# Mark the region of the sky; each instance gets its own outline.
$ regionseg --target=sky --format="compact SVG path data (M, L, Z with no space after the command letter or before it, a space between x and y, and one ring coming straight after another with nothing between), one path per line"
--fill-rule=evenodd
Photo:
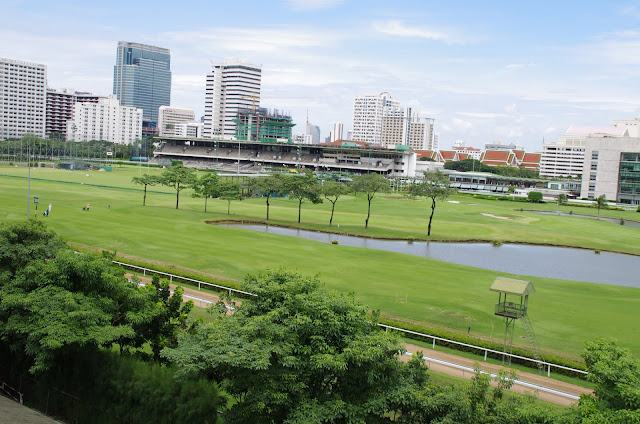
M261 105L293 115L294 134L303 133L306 120L321 127L321 138L328 136L334 122L344 122L345 132L351 129L354 96L386 92L424 117L434 118L441 148L449 148L457 139L478 149L495 140L522 146L528 151L540 151L543 141L554 141L571 126L607 126L615 119L632 119L640 115L640 0L484 1L352 1L348 0L192 1L139 1L3 0L0 34L0 57L47 64L48 86L109 95L113 90L113 69L118 41L138 42L171 49L172 85L171 106L194 109L198 118L204 112L205 77L213 64L232 56L262 66Z

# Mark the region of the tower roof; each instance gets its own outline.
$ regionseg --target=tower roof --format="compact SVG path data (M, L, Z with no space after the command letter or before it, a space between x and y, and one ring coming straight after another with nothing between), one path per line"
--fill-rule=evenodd
M523 296L531 294L535 292L535 290L531 282L509 278L497 277L492 285L490 289L492 291L516 295Z

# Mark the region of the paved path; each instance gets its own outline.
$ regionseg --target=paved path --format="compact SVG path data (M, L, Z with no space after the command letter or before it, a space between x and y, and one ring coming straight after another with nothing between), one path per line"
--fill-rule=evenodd
M31 424L54 424L59 423L52 419L15 401L0 395L0 424L14 424L18 423Z

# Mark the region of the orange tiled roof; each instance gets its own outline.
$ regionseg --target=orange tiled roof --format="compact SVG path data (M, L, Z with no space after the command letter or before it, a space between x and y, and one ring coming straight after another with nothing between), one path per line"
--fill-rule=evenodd
M510 151L502 150L486 150L482 158L483 162L485 160L493 160L502 161L506 162L509 158L509 156L511 153Z

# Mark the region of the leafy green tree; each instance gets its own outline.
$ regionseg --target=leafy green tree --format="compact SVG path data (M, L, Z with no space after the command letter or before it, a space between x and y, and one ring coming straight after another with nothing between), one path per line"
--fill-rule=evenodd
M204 211L207 212L207 202L208 198L214 198L219 197L220 193L220 186L219 188L220 180L218 174L215 172L207 172L199 178L195 179L193 184L194 192L194 196L199 197L205 197L205 206Z
M133 324L147 319L149 305L135 285L131 284L124 278L122 269L113 265L108 258L100 257L90 253L76 254L69 248L60 248L50 260L36 259L17 271L12 280L0 287L0 339L11 346L12 350L23 352L34 361L29 371L35 373L42 372L55 364L58 359L68 353L91 347L108 346L115 342L130 346L135 338Z
M149 341L155 361L160 360L160 351L167 346L175 346L177 342L176 335L179 330L186 329L188 315L194 306L193 301L183 302L183 296L184 290L180 287L176 287L172 296L168 280L162 280L154 274L151 285L146 285L143 292L147 297L148 303L154 307L147 311L145 319L139 324L134 326L140 344Z
M43 261L51 258L61 249L66 247L65 243L51 230L47 228L44 222L36 220L28 220L26 221L17 221L0 224L0 287L12 279L17 270L24 268L27 264L33 261L39 260Z
M431 199L431 211L428 224L428 234L430 237L433 216L435 212L436 206L438 200L444 200L449 196L455 193L455 189L450 187L449 176L438 170L424 171L424 178L418 182L410 186L409 190L409 194L413 196L421 196Z
M531 191L528 194L527 200L530 202L535 203L541 203L543 198L543 196L541 192Z
M594 205L597 209L598 218L600 215L600 209L602 208L606 209L608 206L608 202L605 195L604 194L600 196L599 196L594 203Z
M290 196L296 198L298 201L298 223L301 223L301 207L305 200L309 200L314 204L322 203L320 187L318 180L312 172L308 170L301 175L290 175L285 177L285 185Z
M608 409L640 409L640 361L631 355L630 350L620 347L614 339L599 338L585 343L585 347L582 354L589 373L586 378L595 384L594 394L600 403Z
M340 196L350 193L350 188L345 184L333 181L325 181L322 187L321 191L325 199L329 201L332 204L329 224L331 227L334 214L335 206Z
M242 304L233 315L219 315L214 322L202 326L195 331L180 333L178 348L166 348L162 354L177 365L183 374L214 376L235 400L224 416L225 423L348 423L388 423L392 414L399 418L409 413L426 382L424 361L416 356L408 365L397 360L402 347L397 337L378 330L376 324L367 316L367 308L355 303L352 295L340 295L329 291L314 278L306 278L288 271L279 270L245 278L244 289L259 295L256 299Z
M563 193L562 193L557 196L557 202L559 206L566 205L567 203L567 195Z
M368 224L370 217L371 207L371 203L377 192L389 192L389 183L384 176L376 173L371 173L369 174L365 174L355 177L351 183L351 190L355 193L365 193L368 201L368 207L367 216L365 222L365 228L368 228Z
M175 165L175 164L165 169L160 178L160 184L171 187L176 190L176 209L179 209L179 197L180 191L186 188L192 187L196 180L195 169L191 168L187 168L180 164Z
M159 184L160 182L158 177L147 174L143 174L142 176L138 177L133 177L132 180L133 183L139 185L143 185L144 189L143 206L146 206L147 186L153 186Z
M227 201L228 205L227 212L229 216L230 213L230 205L233 200L242 201L243 199L241 187L239 183L230 179L223 179L219 186L220 193L219 198Z
M270 198L275 194L285 194L286 190L285 177L281 174L276 174L266 177L252 179L250 183L250 189L257 192L266 197L266 220L269 221Z

